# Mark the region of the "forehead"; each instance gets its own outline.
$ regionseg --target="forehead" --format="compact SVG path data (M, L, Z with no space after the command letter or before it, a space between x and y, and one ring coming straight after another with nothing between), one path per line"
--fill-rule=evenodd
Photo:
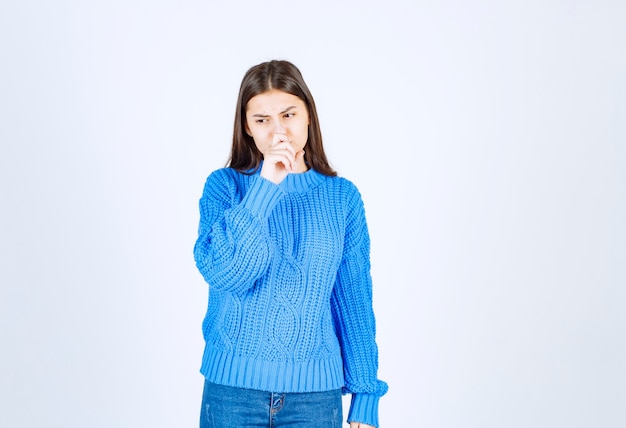
M270 113L281 112L290 107L302 108L306 108L304 102L298 97L280 90L272 90L257 95L251 98L246 105L246 111Z

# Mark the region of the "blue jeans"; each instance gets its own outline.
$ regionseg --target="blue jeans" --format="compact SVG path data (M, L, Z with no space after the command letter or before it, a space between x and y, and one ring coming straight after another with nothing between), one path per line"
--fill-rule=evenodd
M277 393L231 387L219 385L205 381L204 388L200 421L200 428L247 428L252 427L275 428L281 427L302 428L340 428L342 421L342 408L341 389L324 392L300 393Z

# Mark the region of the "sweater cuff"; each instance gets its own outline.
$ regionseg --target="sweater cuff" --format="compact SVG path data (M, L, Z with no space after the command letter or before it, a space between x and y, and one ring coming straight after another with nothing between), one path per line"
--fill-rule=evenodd
M347 421L350 422L358 422L377 427L379 426L378 415L378 405L380 397L376 395L364 393L358 393L352 395L351 403Z
M251 212L264 219L268 218L276 205L285 194L279 186L264 178L259 176L257 176L248 189L242 201L242 206L246 208Z

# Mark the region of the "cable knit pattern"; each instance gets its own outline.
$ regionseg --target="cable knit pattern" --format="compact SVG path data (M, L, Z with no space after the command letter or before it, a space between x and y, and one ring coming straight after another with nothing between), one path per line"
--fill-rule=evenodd
M342 388L353 397L348 419L378 426L378 399L387 391L387 384L377 379L377 348L375 340L375 321L372 309L372 287L369 265L369 239L362 200L357 188L348 180L338 177L327 177L311 170L301 174L289 174L279 186L265 179L258 174L246 175L227 168L215 171L207 180L201 200L199 235L193 252L197 266L210 287L208 310L202 326L206 345L200 372L211 382L232 386L278 392L311 392Z

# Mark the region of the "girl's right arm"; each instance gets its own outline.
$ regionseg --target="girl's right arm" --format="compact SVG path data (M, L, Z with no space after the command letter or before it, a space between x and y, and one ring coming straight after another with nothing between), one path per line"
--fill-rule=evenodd
M197 267L209 285L213 288L240 294L252 287L255 281L267 270L273 250L273 246L269 234L267 219L278 202L283 196L282 190L275 184L257 175L250 177L250 186L246 189L240 189L241 181L233 170L221 169L210 175L206 182L200 202L200 221L198 237L194 247L194 256Z

